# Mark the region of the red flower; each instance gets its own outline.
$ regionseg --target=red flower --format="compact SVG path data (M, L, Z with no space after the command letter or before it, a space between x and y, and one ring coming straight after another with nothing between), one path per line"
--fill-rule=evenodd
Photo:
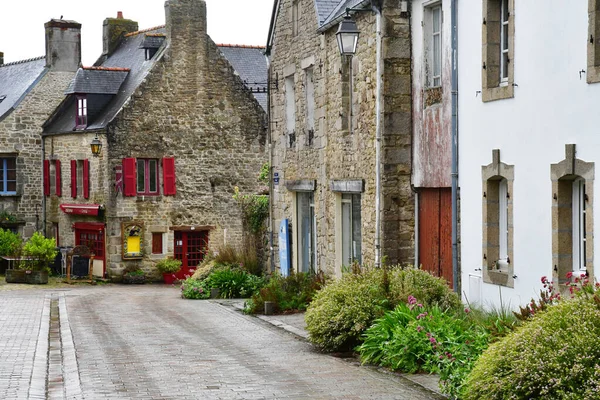
M566 275L567 280L568 279L572 279L571 278L573 274L570 270Z

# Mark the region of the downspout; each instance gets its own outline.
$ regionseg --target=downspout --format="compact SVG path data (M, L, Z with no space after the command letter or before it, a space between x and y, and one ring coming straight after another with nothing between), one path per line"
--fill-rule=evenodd
M44 193L44 184L43 182L41 187L42 191L42 197L41 195L42 201L42 231L45 238L46 236L46 197ZM42 135L41 152L41 165L42 171L44 170L45 150L45 140L46 136ZM42 174L42 178L44 176L43 172ZM36 227L36 231L38 229L37 225Z
M452 256L453 286L455 292L461 293L459 286L458 244L458 149L458 63L457 54L458 50L457 35L457 0L451 0L451 39L452 61L452 92L452 124L451 128L452 148L452 164L451 168L452 180Z
M267 63L267 94L268 92L267 101L267 139L269 155L268 154L269 170L269 244L270 266L270 272L275 272L274 247L274 229L273 206L274 199L273 162L273 151L271 125L271 88L272 84L271 79L271 63L268 55L265 55Z
M376 73L377 75L376 84L376 171L375 218L375 268L381 267L381 178L381 151L382 131L381 116L382 94L382 44L381 29L382 11L380 7L373 7L376 14Z

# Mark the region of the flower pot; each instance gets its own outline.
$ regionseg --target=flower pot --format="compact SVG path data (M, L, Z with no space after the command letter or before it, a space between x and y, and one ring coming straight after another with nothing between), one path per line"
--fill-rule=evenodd
M48 271L42 271L19 270L10 269L6 270L6 274L5 278L7 283L16 283L39 284L48 284Z
M179 271L175 273L176 278L180 280L184 280L193 275L196 269L195 267L182 267Z
M164 283L168 285L172 285L175 281L177 279L175 274L173 273L163 273L163 277Z

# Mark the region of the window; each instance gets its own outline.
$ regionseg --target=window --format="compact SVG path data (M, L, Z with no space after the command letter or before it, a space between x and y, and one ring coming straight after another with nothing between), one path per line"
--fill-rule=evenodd
M600 0L590 0L588 3L588 27L587 44L588 48L587 55L587 66L586 77L588 83L595 83L600 82Z
M158 159L137 159L137 173L136 177L137 187L137 193L145 195L154 195L158 194Z
M439 4L425 8L425 26L426 32L425 36L426 44L426 54L425 65L428 87L441 87L442 63L442 9L441 4Z
M572 188L572 236L573 248L572 252L573 256L573 271L577 273L586 273L586 239L587 235L586 230L586 187L585 180L578 178L573 181Z
M510 287L514 287L513 233L512 221L513 209L512 191L514 178L514 166L500 162L500 151L496 149L492 151L494 161L490 164L482 167L483 205L483 252L482 261L483 281L489 283Z
M361 194L350 194L344 193L341 197L341 217L342 261L342 266L349 266L355 263L361 264Z
M292 75L285 78L285 93L286 121L286 128L289 139L289 147L293 148L295 144L295 108L296 104L295 93L294 76Z
M482 74L482 98L484 102L514 97L514 40L515 36L514 19L514 0L483 0L483 15Z
M316 272L316 222L314 210L314 192L296 192L297 216L297 238L298 272Z
M82 197L88 200L90 191L89 178L89 160L85 159L86 160L71 160L71 195L73 198Z
M76 128L83 128L87 127L87 98L84 96L76 96L77 109L76 122Z
M552 210L552 245L553 279L562 285L568 282L567 273L573 273L577 278L581 274L586 274L593 282L593 253L593 240L586 240L593 237L593 202L589 198L589 194L593 194L593 185L595 166L594 162L586 162L575 157L575 144L566 144L566 158L556 164L551 164L551 173L553 197Z
M315 108L314 89L314 84L313 69L309 68L305 70L305 84L306 106L306 119L307 139L307 143L309 146L312 145L314 137L315 122L314 119Z
M298 0L294 0L292 3L292 34L294 37L298 35L299 29L299 7Z
M163 254L163 233L159 232L153 232L152 235L152 254Z
M157 52L158 50L158 48L145 48L145 60L151 60Z
M61 165L60 160L44 160L44 193L47 197L51 194L55 194L60 197L62 193L61 169Z
M0 157L0 194L16 194L16 157Z

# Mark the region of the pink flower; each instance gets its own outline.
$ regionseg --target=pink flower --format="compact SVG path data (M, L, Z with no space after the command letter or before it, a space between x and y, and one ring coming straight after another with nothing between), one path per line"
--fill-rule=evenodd
M413 305L417 303L417 299L414 296L410 295L408 297L408 303L409 305Z
M466 308L465 307L464 312L468 314L469 313L472 311L468 308Z
M567 280L568 279L572 279L571 278L573 274L570 270L566 275Z
M429 340L431 344L436 344L437 342L436 340L432 335L429 339Z
M422 326L417 326L416 330L418 331L416 332L420 332L424 329L423 328Z
M542 283L546 283L547 279L547 278L546 276L542 276L541 281Z

